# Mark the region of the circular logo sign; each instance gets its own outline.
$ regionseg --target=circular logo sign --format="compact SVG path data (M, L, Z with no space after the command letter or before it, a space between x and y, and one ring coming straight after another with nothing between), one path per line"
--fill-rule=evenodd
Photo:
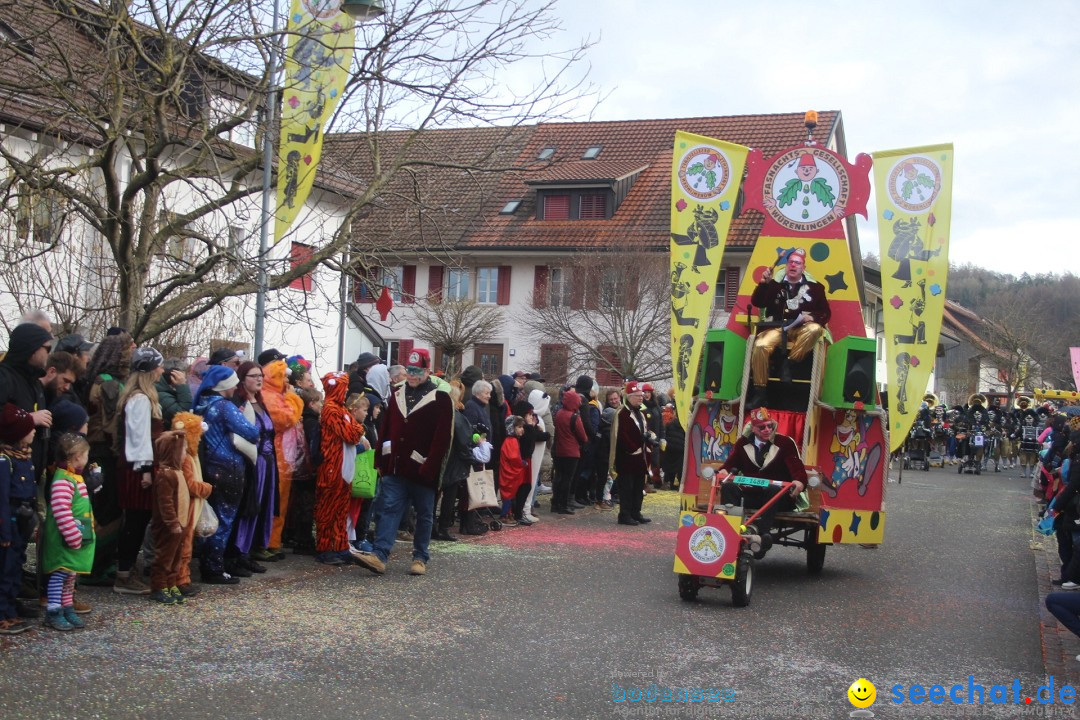
M821 148L815 147L795 148L779 156L766 173L763 191L763 205L770 216L781 226L794 231L809 232L818 230L843 217L850 193L850 184L847 170L840 158Z
M341 4L340 0L302 0L302 4L305 10L317 18L322 19L327 19L336 16L341 10Z
M710 526L703 526L694 531L691 535L688 543L690 552L694 559L704 564L709 564L717 562L723 554L726 543L725 538L719 530Z
M678 180L684 192L694 198L705 201L715 199L723 193L730 180L730 165L725 153L714 147L705 145L694 147L684 153L679 165Z
M910 212L921 212L931 207L941 188L941 170L937 163L923 156L903 158L893 167L889 174L887 187L891 200L897 207Z
M413 350L408 357L408 362L410 365L415 367L420 365L421 357L419 353Z

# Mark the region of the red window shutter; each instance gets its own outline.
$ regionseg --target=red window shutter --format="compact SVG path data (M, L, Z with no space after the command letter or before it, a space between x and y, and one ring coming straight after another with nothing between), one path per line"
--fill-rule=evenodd
M554 384L562 384L566 382L568 374L568 361L569 357L568 346L564 344L542 344L540 350L540 372L546 382Z
M582 194L579 198L579 219L605 219L606 217L607 193L588 193Z
M511 270L511 266L498 266L497 289L497 305L510 305L510 292Z
M431 265L429 269L428 282L428 297L429 301L436 303L440 302L442 298L444 267L443 265Z
M547 302L549 271L548 266L536 265L534 271L533 307L538 308L542 308L547 306ZM544 378L549 377L540 371Z
M565 220L570 218L570 197L567 193L566 195L545 195L543 205L543 219L548 220Z
M314 253L314 249L310 246L305 245L297 242L292 242L290 249L290 268L294 269L298 266L310 260ZM313 290L313 283L312 274L310 272L291 281L289 287L307 292Z
M416 265L403 265L402 282L402 303L409 304L415 302L416 288Z
M603 360L598 362L596 374L597 383L601 385L620 385L623 381L623 377L621 374L621 363L614 348L607 346L602 346L599 350ZM615 370L611 369L613 366Z
M408 357L414 346L414 339L403 339L398 341L398 354L397 363L407 367L408 364Z
M365 269L361 274L361 277L355 281L353 289L353 302L358 303L373 303L376 301L378 292L375 284L379 275L379 269L374 267Z
M739 267L730 267L726 269L725 294L725 310L731 312L736 305L739 286Z

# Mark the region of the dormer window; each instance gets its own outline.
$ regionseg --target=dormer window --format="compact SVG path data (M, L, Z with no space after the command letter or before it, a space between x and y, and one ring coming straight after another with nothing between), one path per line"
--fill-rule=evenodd
M504 215L512 215L518 208L521 204L521 200L513 200L506 203L500 211L499 214Z
M598 157L602 149L602 145L594 145L587 148L583 154L582 159L590 160L595 159Z
M542 149L536 158L539 160L548 160L552 158L555 152L555 148L550 146Z

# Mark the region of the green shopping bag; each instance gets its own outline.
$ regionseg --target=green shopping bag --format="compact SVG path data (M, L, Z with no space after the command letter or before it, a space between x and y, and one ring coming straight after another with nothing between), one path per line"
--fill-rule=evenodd
M353 480L351 486L351 494L352 498L371 499L375 497L377 478L377 472L374 465L375 451L370 450L360 453L356 456Z

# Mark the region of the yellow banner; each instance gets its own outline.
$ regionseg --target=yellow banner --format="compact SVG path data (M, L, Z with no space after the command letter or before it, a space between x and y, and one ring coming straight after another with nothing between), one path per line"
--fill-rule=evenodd
M885 335L883 339L888 380L890 446L893 452L903 444L917 414L935 362L947 287L953 148L951 144L873 153L879 236Z
M310 193L321 156L324 127L341 97L352 61L354 40L354 19L340 11L338 3L328 4L319 0L293 0L287 26L289 40L285 63L285 81L282 91L281 124L277 173L277 193L274 243L279 242L296 218Z
M671 282L671 341L676 408L683 427L688 427L706 331L720 273L724 248L749 148L681 131L676 133L673 156L671 206L670 278Z

